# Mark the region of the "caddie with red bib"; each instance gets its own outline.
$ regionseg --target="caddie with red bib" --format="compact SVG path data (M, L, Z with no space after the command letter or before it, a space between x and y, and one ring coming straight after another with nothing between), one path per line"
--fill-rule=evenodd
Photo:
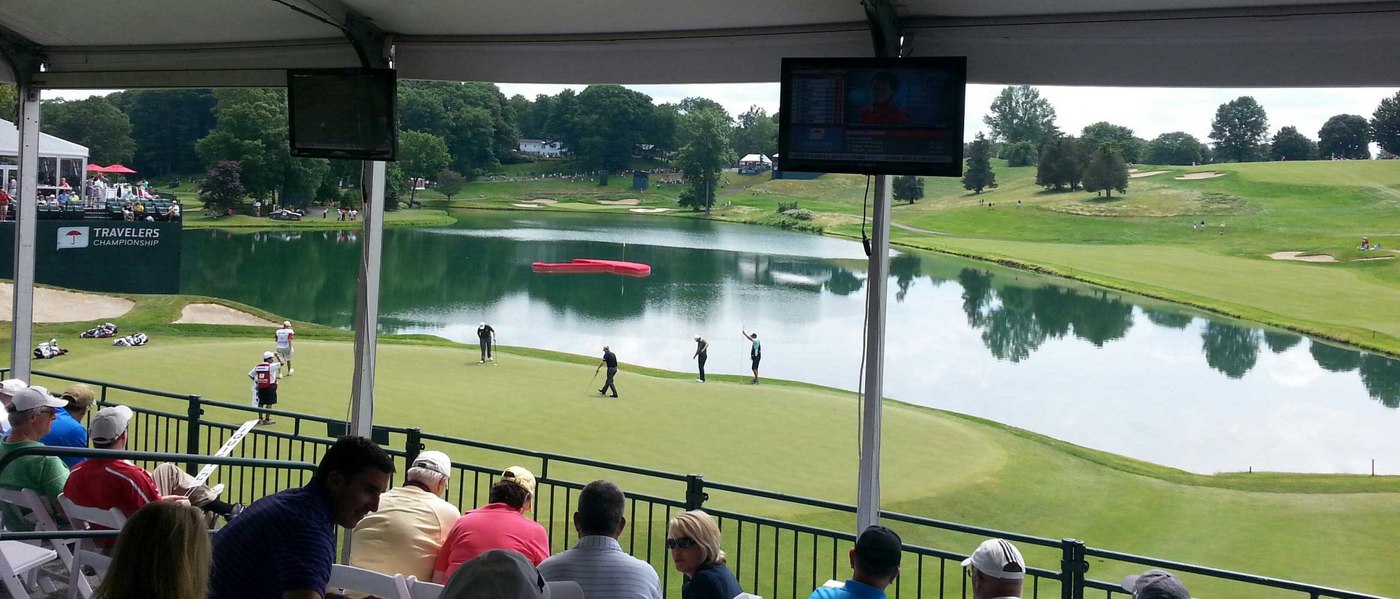
M248 374L254 384L258 407L263 408L270 408L277 403L278 373L281 363L277 355L273 352L264 352L263 361L254 367ZM270 424L274 423L269 414L265 413L259 413L259 424Z

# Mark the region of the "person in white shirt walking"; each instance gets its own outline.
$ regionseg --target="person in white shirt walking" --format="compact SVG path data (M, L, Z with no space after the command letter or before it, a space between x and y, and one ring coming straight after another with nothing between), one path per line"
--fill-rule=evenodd
M294 332L289 321L284 321L281 328L275 332L276 346L276 350L280 357L280 361L284 364L286 368L285 373L281 374L282 377L289 376L294 373L292 366L292 359L294 350L293 345Z

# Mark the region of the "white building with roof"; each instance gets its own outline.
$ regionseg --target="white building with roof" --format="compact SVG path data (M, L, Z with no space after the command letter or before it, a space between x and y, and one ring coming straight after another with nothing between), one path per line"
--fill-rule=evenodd
M41 194L54 193L58 188L60 179L66 179L72 189L81 190L90 153L87 147L51 135L40 133L38 172L38 188ZM10 180L18 177L19 133L17 126L11 121L0 119L0 179L7 187Z
M529 139L521 138L519 145L519 151L524 154L542 157L558 157L563 155L566 151L560 142L551 142L539 139Z

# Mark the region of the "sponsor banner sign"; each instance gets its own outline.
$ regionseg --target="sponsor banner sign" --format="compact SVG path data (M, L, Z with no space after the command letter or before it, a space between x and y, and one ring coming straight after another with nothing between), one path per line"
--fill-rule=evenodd
M36 282L86 291L153 294L179 293L181 237L181 223L175 222L84 221L40 221L36 222ZM15 222L0 223L0 275L13 279L14 232Z

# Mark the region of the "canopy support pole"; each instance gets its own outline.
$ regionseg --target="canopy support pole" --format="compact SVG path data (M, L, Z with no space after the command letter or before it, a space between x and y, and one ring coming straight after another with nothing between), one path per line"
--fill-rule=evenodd
M362 207L362 248L354 330L355 334L355 360L351 396L352 405L349 434L370 438L373 420L375 364L379 309L385 191L387 162L367 161L362 164L366 175L362 183L362 189L368 195Z
M891 176L878 174L875 178L875 191L871 242L868 248L868 271L867 284L864 392L861 420L857 497L857 533L880 522L880 457L882 426L883 377L889 261L889 236L891 212ZM902 37L899 31L898 20L892 0L863 0L872 35L875 55L879 57L896 57L900 55Z
M37 183L40 131L41 90L23 76L18 88L19 100L19 193L13 204L16 209L14 245L11 362L10 378L16 378L29 383L32 369L33 314L36 257Z

